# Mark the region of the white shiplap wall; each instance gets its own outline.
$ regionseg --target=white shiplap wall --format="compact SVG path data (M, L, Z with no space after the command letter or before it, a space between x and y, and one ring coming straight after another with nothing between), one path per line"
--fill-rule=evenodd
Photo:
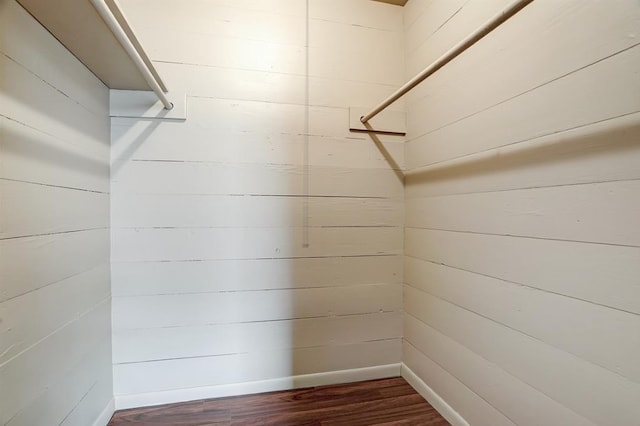
M404 363L472 425L637 425L640 414L640 193L640 6L636 0L604 2L572 0L537 0L412 92L405 103L408 113L406 204L404 319ZM508 4L508 0L409 1L405 9L406 76L411 76Z
M106 424L113 410L110 320L109 224L109 129L107 88L52 36L13 0L2 0L0 4L0 424L13 426Z
M155 121L117 118L112 120L112 235L114 374L117 407L124 407L313 383L294 376L385 366L349 376L333 375L330 381L398 374L401 357L401 288L403 232L402 181L371 138L348 132L348 106L372 106L403 81L402 8L364 0L310 0L307 56L307 12L305 0L221 0L155 1L122 1L123 8L171 91L188 95L188 117L185 122ZM403 165L403 139L387 137L381 139L396 165Z

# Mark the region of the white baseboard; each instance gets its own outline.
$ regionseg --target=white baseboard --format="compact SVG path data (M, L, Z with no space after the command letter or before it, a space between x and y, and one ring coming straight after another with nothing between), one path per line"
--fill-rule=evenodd
M113 415L115 411L115 402L112 398L107 405L100 414L93 424L93 426L107 426Z
M401 364L401 376L422 396L450 423L454 426L470 426L468 422L443 399L431 388L408 367L405 364Z
M400 363L356 369L302 375L250 382L184 389L180 389L158 392L129 395L115 395L115 406L117 410L130 408L196 400L267 392L300 388L362 381L400 376L401 370Z

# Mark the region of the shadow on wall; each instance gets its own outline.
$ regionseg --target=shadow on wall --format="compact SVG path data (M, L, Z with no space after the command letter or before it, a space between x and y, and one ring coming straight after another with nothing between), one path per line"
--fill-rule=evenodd
M371 132L367 133L370 138L387 162L389 166L393 171L401 183L405 184L405 175L403 171L401 166L397 163L391 154L386 148L378 136L374 131L373 127L368 123L362 124Z
M73 171L85 176L105 177L109 175L109 166L108 159L103 160L99 157L104 157L104 153L97 152L95 156L83 155L73 150L77 147L56 138L6 120L2 128L2 138L0 142L0 148L3 155L12 155L21 157L44 165L53 166L60 169Z
M14 116L31 117L41 124L41 128L60 128L68 130L68 124L73 122L73 132L82 136L81 140L85 138L93 143L108 146L107 141L98 135L96 128L108 133L108 121L106 116L93 111L76 101L72 99L68 95L46 82L9 56L1 52L0 53L6 65L0 70L3 74L2 78L6 81L23 81L20 75L26 71L30 76L30 80L22 84L3 84L1 96L11 99L6 99L8 105L17 112ZM55 98L64 99L58 107L52 107L51 102ZM59 64L52 63L47 65L41 64L42 68L57 68ZM51 59L42 54L37 60L44 61ZM24 99L29 99L28 104Z
M111 174L112 178L116 176L120 170L131 158L138 149L146 142L161 124L163 120L153 119L138 119L136 120L144 126L143 130L134 138L131 140L126 140L127 146L117 154L117 157L113 156L111 163ZM121 141L117 142L118 138L114 138L112 134L112 150L117 152L118 144L123 142Z

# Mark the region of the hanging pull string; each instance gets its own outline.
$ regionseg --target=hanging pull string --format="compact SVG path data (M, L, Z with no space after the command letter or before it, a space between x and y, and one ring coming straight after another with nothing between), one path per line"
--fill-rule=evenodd
M305 45L305 120L304 124L303 163L303 191L304 195L303 200L303 248L308 248L310 244L309 237L310 211L309 213L310 193L310 176L309 153L310 149L309 144L309 134L310 128L309 123L310 119L309 110L310 97L309 76L309 6L309 0L306 1Z

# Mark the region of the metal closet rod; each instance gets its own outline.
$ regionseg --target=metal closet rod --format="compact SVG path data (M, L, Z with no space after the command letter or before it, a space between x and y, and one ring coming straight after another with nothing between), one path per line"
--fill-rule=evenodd
M361 123L366 123L397 100L459 55L474 44L499 26L518 12L534 0L517 0L510 5L456 45L449 50L421 72L401 87L370 112L360 118Z
M173 108L173 104L169 101L156 79L153 75L127 35L104 0L91 0L91 2L118 41L127 53L153 91L162 103L165 109L170 110ZM116 0L112 0L114 7L118 9L119 14L124 18L124 15Z

